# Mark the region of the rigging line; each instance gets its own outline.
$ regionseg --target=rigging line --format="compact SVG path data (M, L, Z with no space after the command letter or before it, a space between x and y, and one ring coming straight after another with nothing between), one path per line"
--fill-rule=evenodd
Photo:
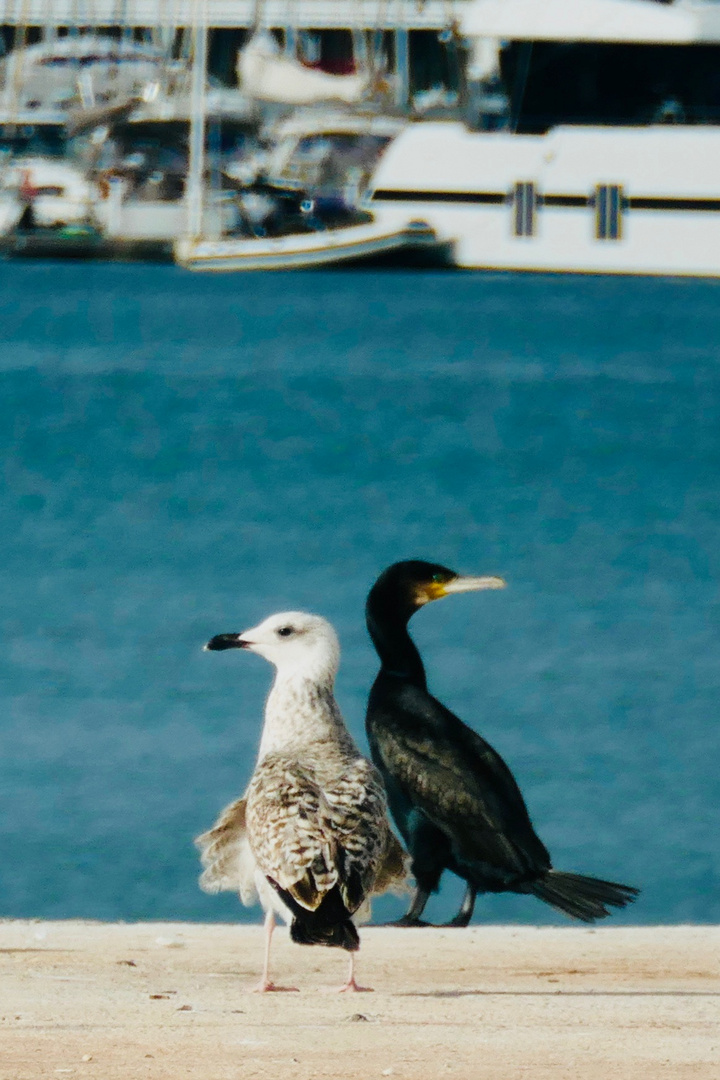
M253 0L253 8L252 21L250 29L250 36L251 38L257 33L260 28L263 15L263 0Z
M286 0L286 7L287 13L285 31L284 51L287 56L292 59L297 59L298 19L298 15L297 4L292 0Z
M27 14L28 0L18 0L16 7L16 18L13 39L13 52L17 51L13 72L11 111L11 117L16 120L19 107L19 98L25 69L27 40Z

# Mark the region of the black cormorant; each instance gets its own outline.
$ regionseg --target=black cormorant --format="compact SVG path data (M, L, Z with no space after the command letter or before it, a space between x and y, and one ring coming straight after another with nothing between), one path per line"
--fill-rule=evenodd
M366 609L367 627L382 663L369 697L366 725L373 760L384 777L391 812L411 855L416 891L402 925L425 925L420 918L430 894L437 889L443 871L448 868L468 883L460 911L450 925L463 927L470 922L477 892L514 892L531 894L581 921L590 922L610 914L606 905L623 908L639 894L636 888L552 869L549 853L536 834L517 783L501 755L428 692L423 662L406 628L410 618L422 605L453 593L505 587L501 578L461 576L441 565L413 560L396 563L382 573L369 593Z

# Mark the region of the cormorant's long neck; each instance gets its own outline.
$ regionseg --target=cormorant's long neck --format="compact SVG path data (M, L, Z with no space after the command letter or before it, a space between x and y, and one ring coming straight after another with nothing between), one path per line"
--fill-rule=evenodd
M401 616L393 617L378 614L369 604L367 611L367 624L370 635L380 658L383 672L398 675L425 689L427 684L424 667L418 650L408 633L407 620Z

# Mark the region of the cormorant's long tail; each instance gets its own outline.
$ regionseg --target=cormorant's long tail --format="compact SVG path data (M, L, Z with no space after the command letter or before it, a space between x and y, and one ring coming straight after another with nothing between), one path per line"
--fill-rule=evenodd
M633 902L640 891L633 887L572 873L550 870L546 875L527 885L527 891L554 907L579 920L589 922L609 916L611 912L608 907L622 908Z

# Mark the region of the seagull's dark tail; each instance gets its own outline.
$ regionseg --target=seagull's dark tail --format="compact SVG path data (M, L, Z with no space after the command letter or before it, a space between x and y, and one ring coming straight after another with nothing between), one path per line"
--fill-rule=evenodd
M292 913L293 917L290 929L291 940L299 944L337 947L352 951L358 950L360 946L359 936L343 900L337 885L324 895L322 901L315 910L310 910L299 904L295 897L272 880L268 879Z
M357 951L360 945L358 933L352 921L348 919L344 922L331 924L325 923L320 920L305 916L294 918L291 924L290 931L291 940L299 944L338 947L351 951ZM312 916L316 913L306 912L306 916Z
M622 908L633 902L640 892L636 888L595 878L572 873L550 870L547 874L526 886L527 891L554 907L575 918L585 922L591 922L609 916L611 912L608 907Z

